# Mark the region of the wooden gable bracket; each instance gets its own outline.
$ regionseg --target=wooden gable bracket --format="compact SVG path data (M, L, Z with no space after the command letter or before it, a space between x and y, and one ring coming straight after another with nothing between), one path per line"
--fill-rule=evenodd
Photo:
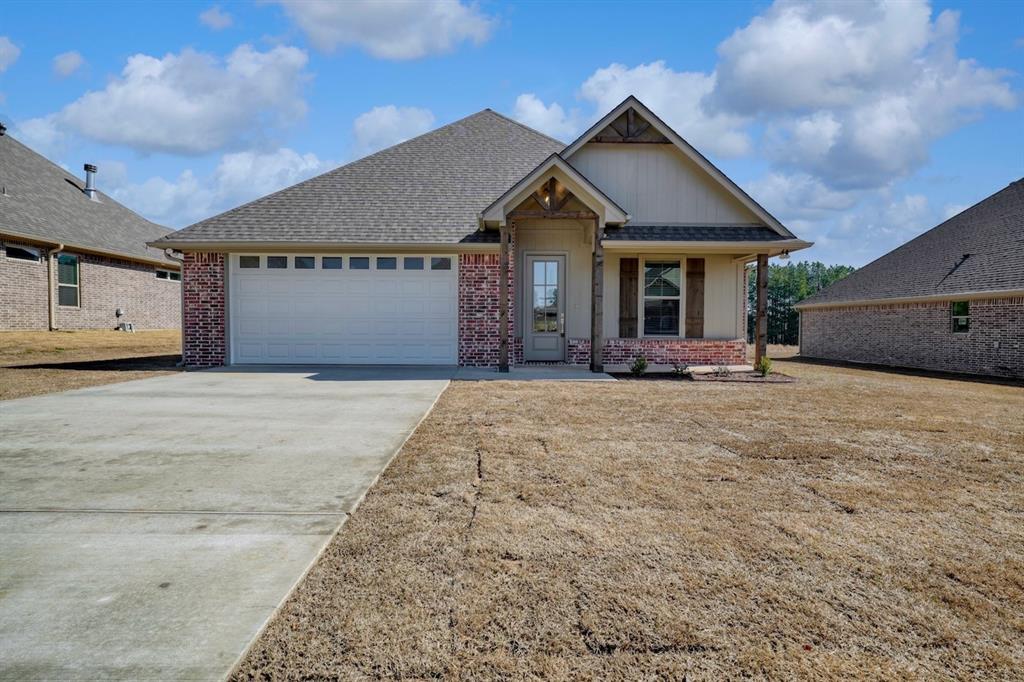
M546 218L595 219L598 215L592 211L565 211L564 208L575 195L566 189L565 195L561 200L557 200L557 180L553 175L545 184L547 191L548 200L537 191L533 192L530 197L540 208L540 210L530 210L526 209L516 210L509 213L509 218L527 219L532 218Z
M630 108L595 136L591 141L602 143L635 143L658 144L671 144L665 136L659 134L653 137L649 136L645 139L644 135L651 129L651 123L638 115L634 109Z

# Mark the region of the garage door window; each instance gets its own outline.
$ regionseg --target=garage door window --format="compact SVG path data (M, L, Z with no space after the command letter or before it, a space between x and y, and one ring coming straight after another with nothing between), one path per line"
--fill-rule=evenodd
M258 269L260 266L260 256L239 256L239 267L245 269Z
M377 257L376 262L377 266L377 270L397 270L397 258L393 257Z
M424 270L424 259L421 257L404 257L403 268L406 270Z
M267 269L287 269L288 265L288 260L286 256L267 256Z
M343 257L322 257L322 269L329 270L341 270L343 266Z
M451 257L431 257L431 270L437 271L442 270L447 271L451 270Z
M295 269L315 269L315 257L311 256L296 256L294 259L294 265Z
M349 261L350 263L350 268L353 270L369 270L369 257L350 257Z

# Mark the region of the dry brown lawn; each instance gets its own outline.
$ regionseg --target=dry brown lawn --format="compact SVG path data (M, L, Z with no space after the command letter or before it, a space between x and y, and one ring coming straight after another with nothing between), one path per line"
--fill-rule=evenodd
M1024 388L778 361L775 368L801 380L790 385L704 384L667 380L608 383L453 383L247 655L235 678L446 679L619 679L834 678L865 679L1020 678L1024 669Z
M17 398L148 377L176 371L175 365L180 359L180 332L175 329L129 333L110 331L0 332L0 400Z

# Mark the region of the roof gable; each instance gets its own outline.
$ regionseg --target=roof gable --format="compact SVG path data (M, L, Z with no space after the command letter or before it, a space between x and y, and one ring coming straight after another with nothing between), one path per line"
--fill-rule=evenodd
M617 133L625 142L627 138L643 141L664 139L673 145L695 164L726 192L778 234L788 238L796 238L781 223L684 139L634 96L630 95L561 152L561 156L571 162L573 157L586 143L597 140L614 142ZM631 129L626 124L632 115L634 122L639 118L643 123L635 123L635 127Z

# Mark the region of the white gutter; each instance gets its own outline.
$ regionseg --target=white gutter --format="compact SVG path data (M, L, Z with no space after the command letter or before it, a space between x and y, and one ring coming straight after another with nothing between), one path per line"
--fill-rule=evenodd
M249 253L272 252L294 252L325 253L367 251L380 252L423 251L427 252L446 253L465 251L482 251L497 250L501 247L498 242L489 243L409 242L269 242L248 241L230 242L212 242L157 240L146 244L156 248L190 252Z
M794 305L795 309L802 310L845 307L859 307L863 306L950 301L1024 297L1024 289L1011 289L1009 290L994 290L972 291L943 294L875 299L865 299L815 303L798 303Z
M64 242L59 242L39 236L15 231L4 228L0 230L0 234L6 235L38 244L59 245L62 250L93 254L125 260L168 267L170 264L157 258L149 258L117 251ZM163 248L162 244L156 248Z
M670 250L713 251L717 252L732 251L739 253L750 254L753 259L759 253L768 253L774 255L811 247L813 243L797 239L775 240L769 242L759 241L678 241L614 240L605 239L601 241L605 249L617 250L644 251Z

